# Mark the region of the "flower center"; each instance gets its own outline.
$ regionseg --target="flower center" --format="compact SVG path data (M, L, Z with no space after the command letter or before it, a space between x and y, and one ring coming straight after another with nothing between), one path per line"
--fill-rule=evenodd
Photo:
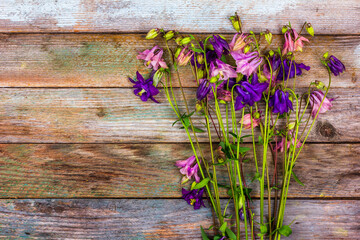
M147 90L143 89L136 95L141 96L142 96L142 94L146 92L146 91Z
M194 204L196 201L196 199L191 199L190 201L190 205L194 205Z

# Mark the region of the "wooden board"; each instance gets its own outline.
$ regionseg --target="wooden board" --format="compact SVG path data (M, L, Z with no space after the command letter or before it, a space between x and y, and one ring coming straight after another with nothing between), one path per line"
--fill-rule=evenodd
M129 87L133 85L128 81L128 77L134 77L137 70L148 74L150 70L145 68L142 61L136 59L137 53L158 44L164 46L161 39L149 41L145 39L144 34L14 34L0 34L0 86L5 87ZM311 42L304 47L304 52L297 55L298 62L303 62L312 67L309 72L304 71L303 76L298 78L297 86L305 87L315 80L323 81L327 85L328 77L326 70L319 60L325 52L329 51L343 61L346 66L347 71L333 81L333 87L359 87L360 71L360 36L318 36L310 38ZM189 66L180 71L184 87L196 87L196 85ZM274 36L274 41L271 47L266 49L275 49L283 44L283 36ZM204 39L207 35L195 35L200 39ZM228 40L232 40L232 35L226 34ZM266 42L262 41L262 46L267 47ZM178 86L176 80L174 86Z
M0 198L168 198L181 197L181 188L189 185L180 185L181 174L176 166L174 166L175 161L185 159L192 155L191 147L187 144L20 144L0 144ZM360 180L359 176L360 168L358 157L360 153L360 144L307 144L304 149L295 168L294 172L305 185L301 186L295 182L292 183L289 192L289 198L321 198L360 197ZM243 164L245 178L248 186L254 189L251 195L259 198L258 186L257 182L251 183L255 167L253 161ZM227 173L225 167L217 167L219 182L225 184L228 180ZM208 144L202 144L203 149L208 153ZM271 176L273 172L272 162L269 162ZM222 191L222 197L227 197L226 191ZM252 153L247 156L252 159Z
M63 200L54 199L50 200L0 200L0 223L2 227L0 234L1 238L12 239L28 238L33 239L153 239L201 239L200 230L200 224L206 228L212 224L210 208L203 208L196 211L182 199L174 200L85 200ZM300 239L304 240L323 239L357 239L359 235L359 210L357 201L345 200L330 201L308 200L289 200L287 203L285 224L289 224L294 219L292 226L293 234L288 239ZM259 206L256 200L254 208ZM208 232L209 236L213 234L212 230Z
M161 103L145 102L134 96L131 89L106 88L102 89L80 88L72 89L50 89L2 88L0 92L0 143L123 143L146 142L150 143L157 142L188 142L185 131L177 124L171 128L172 123L176 120L176 116L164 97L164 93L159 94L157 98ZM335 98L333 110L320 116L308 140L312 142L359 142L358 125L360 100L357 88L353 89L336 88L331 91L328 97ZM186 89L185 93L190 105L195 107L195 89ZM193 121L200 128L203 120L201 116L195 116ZM200 141L207 142L207 137L205 133L198 134ZM178 101L179 107L185 112L183 101ZM180 98L180 92L177 88L176 95ZM243 132L248 135L249 130Z
M38 0L27 2L19 2L15 0L4 0L0 6L0 31L5 32L124 32L145 32L152 28L159 27L189 32L232 32L233 30L228 18L237 11L242 19L245 30L263 31L267 29L279 32L282 25L287 24L290 20L293 27L300 28L305 21L311 22L314 26L316 32L323 34L359 34L360 24L359 17L359 1L355 0L337 1L333 0L324 2L314 0L304 1L296 0L292 1L280 0L275 3L268 1L260 1L256 2L231 0L220 2L214 0L208 1L203 0L199 1L174 0L168 1L150 1L134 0L130 1L118 0L112 1L108 0L86 1L77 0L69 1L42 1Z

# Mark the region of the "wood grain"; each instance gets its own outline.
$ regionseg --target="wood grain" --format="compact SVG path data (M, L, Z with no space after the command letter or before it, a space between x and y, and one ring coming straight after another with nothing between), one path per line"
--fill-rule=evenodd
M275 3L268 1L240 1L231 0L220 2L214 0L190 1L183 0L159 1L150 1L134 0L130 1L118 0L113 1L107 0L85 1L78 0L68 1L43 1L39 0L20 2L13 0L4 0L0 6L0 31L5 32L109 32L146 32L150 29L156 27L168 29L174 29L187 32L234 32L228 19L236 10L242 19L245 30L262 31L266 29L279 32L282 25L287 24L290 20L293 27L300 28L305 21L313 23L316 33L327 34L359 34L360 25L359 16L360 1L353 0L339 1L331 0L326 2L322 1L310 0L305 2L298 0L292 1L280 0Z
M0 86L5 87L129 87L133 84L128 81L128 77L134 77L137 70L143 73L149 73L149 69L145 68L142 61L136 59L137 53L158 44L163 47L162 39L148 41L143 34L14 34L0 34ZM346 66L347 71L333 81L333 87L359 87L360 71L360 36L317 36L310 39L310 43L304 47L304 52L297 55L296 59L311 66L311 70L298 78L297 86L305 87L315 80L320 80L327 84L328 80L327 72L319 60L324 52L329 51L343 61ZM189 66L181 70L181 75L184 87L195 87L196 85ZM275 49L282 44L283 36L274 36L273 46L265 49ZM195 35L200 39L204 39L207 35ZM230 41L233 35L225 35ZM267 47L266 43L262 40L262 46Z
M0 198L168 198L181 197L181 188L189 185L180 185L181 176L178 169L174 164L177 160L185 159L193 154L188 144L0 144ZM307 144L304 149L295 168L294 172L305 185L301 186L295 182L292 183L289 192L289 198L305 198L360 197L360 180L359 176L360 168L358 157L360 153L360 144ZM252 153L247 156L251 161L243 164L244 174L248 187L253 188L252 197L259 197L259 187L257 182L250 183L255 174ZM217 169L219 182L225 184L229 181L225 167L219 166ZM208 160L210 159L209 154L208 144L202 144ZM268 156L271 176L273 172L273 163ZM225 188L221 197L227 197ZM246 147L251 147L248 143Z
M7 239L27 238L32 239L156 239L201 239L200 230L200 225L208 228L211 224L211 212L209 208L202 208L196 211L182 199L174 200L88 200L84 199L78 200L66 200L53 199L49 200L0 200L0 222L2 229L0 236ZM293 233L288 239L300 239L304 240L323 239L356 239L359 235L359 210L357 201L344 200L332 201L306 200L288 200L287 204L285 224L289 224L292 220L296 220L292 225ZM258 201L254 201L254 208L258 208ZM215 233L208 231L209 236Z
M145 102L134 96L131 89L106 88L102 89L81 88L73 89L52 89L2 88L0 92L0 143L115 143L146 142L150 143L157 142L189 142L183 129L179 129L180 125L171 126L176 119L176 115L164 98L164 93L159 94L157 98L161 103ZM328 97L337 99L333 102L334 107L327 113L320 116L310 135L308 142L358 142L360 138L357 132L358 126L360 100L357 88L353 89L336 88L331 91ZM195 89L186 89L185 94L192 109L195 105ZM203 117L194 115L195 126L202 127ZM204 142L208 141L206 133L198 134L200 141ZM183 102L178 100L179 107L185 113ZM180 92L178 88L175 93L180 100ZM306 90L299 89L299 94ZM251 133L247 129L244 134Z

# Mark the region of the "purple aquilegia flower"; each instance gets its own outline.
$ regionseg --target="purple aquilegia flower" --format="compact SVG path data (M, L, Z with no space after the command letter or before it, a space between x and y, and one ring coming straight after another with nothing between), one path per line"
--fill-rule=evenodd
M282 55L284 55L288 53L289 52L293 52L298 51L302 52L303 42L304 41L308 42L310 41L306 38L302 36L299 37L298 33L293 29L291 29L284 34L285 40L284 46L283 48Z
M310 94L309 101L312 108L312 112L311 114L314 119L318 111L320 112L318 113L324 113L329 110L331 110L332 105L333 106L331 102L335 99L329 99L324 96L324 94L323 92L319 90L315 90ZM324 99L324 101L320 108L321 101ZM325 100L324 98L325 97Z
M213 35L213 38L208 39L214 48L215 53L216 52L218 58L222 58L221 57L223 54L226 55L229 53L229 46L227 42L222 38L218 35Z
M203 194L205 189L203 188L191 190L189 191L183 188L182 189L182 197L189 205L193 205L195 210L200 209L201 205L205 207L202 197Z
M295 138L295 134L292 129L288 132L287 145L287 149L289 149L291 145L295 146L296 148L300 148L302 146L302 142L300 140L296 140ZM285 150L285 144L286 138L287 137L283 136L280 142L276 142L275 149L276 150L282 152Z
M136 85L132 86L137 89L134 90L134 94L137 96L141 96L140 97L142 101L146 101L150 98L153 101L157 103L159 103L158 101L154 99L154 95L155 97L159 92L159 90L154 86L153 85L153 80L152 76L149 78L145 80L143 76L137 71L136 73L137 77L136 76L137 81L133 80L134 79L129 78L130 81Z
M242 206L241 209L239 211L239 217L241 221L244 221L245 219L243 208ZM249 209L246 208L246 211L247 221L250 221L250 213Z
M237 73L236 72L231 65L225 63L218 59L216 59L216 60L210 63L210 77L215 77L219 75L219 80L226 80L230 78L235 78L237 77Z
M280 64L280 68L276 79L279 81L285 79L285 80L290 79L295 77L295 67L296 65L296 75L298 76L302 74L302 69L304 69L307 71L311 70L310 69L310 66L306 66L305 64L301 63L299 64L294 61L289 60L284 58L283 63L284 64ZM291 67L290 65L291 62Z
M291 102L289 98L289 94L287 91L286 93L279 89L275 91L275 94L270 97L269 103L269 107L273 107L273 111L271 112L276 113L283 114L289 112L289 110L293 110L292 102Z
M232 55L236 62L237 67L236 72L240 73L244 75L249 76L254 73L261 63L262 62L262 58L259 56L258 52L250 52L245 54L241 53L236 53L235 51Z
M212 87L213 83L212 85L207 79L200 79L199 81L200 83L197 90L196 95L198 100L200 101L206 97L210 91Z
M180 168L180 173L184 175L185 175L182 180L181 182L184 183L191 179L194 176L196 182L200 182L200 178L197 173L198 173L199 167L196 161L196 157L194 156L192 156L185 160L182 160L176 161L175 165Z
M334 56L332 54L329 58L329 62L328 60L327 65L330 69L332 73L336 76L337 76L345 70L346 70L344 64L338 59Z
M148 49L142 52L141 51L137 57L137 59L146 61L144 63L146 67L151 68L153 68L153 70L157 70L159 67L159 66L163 68L168 68L163 58L162 57L163 53L163 49L157 46L155 46L150 50Z
M235 86L235 92L239 95L236 97L235 104L235 111L242 109L245 105L253 106L255 102L257 102L261 100L262 94L268 87L268 83L267 82L259 83L257 80L257 76L258 75L254 74L252 82L250 83L247 81L243 81L239 82L239 86Z

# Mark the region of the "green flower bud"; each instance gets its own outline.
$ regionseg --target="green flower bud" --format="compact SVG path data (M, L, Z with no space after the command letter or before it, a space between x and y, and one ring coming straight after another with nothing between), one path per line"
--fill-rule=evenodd
M146 38L147 39L153 39L157 37L160 31L159 29L152 29L147 33Z
M219 80L218 79L215 75L214 77L211 77L210 82L211 83L215 83Z
M269 51L269 56L272 57L274 55L274 51L272 50Z
M197 60L199 64L203 64L204 63L204 59L203 55L199 54L197 54Z
M186 37L184 38L180 41L180 45L184 45L190 43L191 42L191 38L190 37Z
M202 110L202 105L200 103L196 103L195 109L197 113L198 112Z
M224 100L220 100L219 103L223 104L227 104L226 103Z
M320 81L316 80L314 83L315 86L320 90L326 90L327 89L324 83Z
M308 33L312 36L314 36L314 30L311 24L309 23L307 24L306 25L306 29Z
M208 45L207 44L207 49L212 50L214 50L214 48L212 44Z
M293 123L289 123L288 128L289 130L294 129L295 125L295 122L291 122Z
M283 26L282 29L282 34L285 34L287 32L288 28L287 26Z
M163 76L165 71L164 70L163 68L159 68L155 73L153 77L153 85L156 87L161 80Z
M326 60L328 57L329 53L327 52L326 53L325 52L323 56Z
M242 25L241 21L236 12L235 11L235 15L230 17L229 19L230 19L234 28L237 32L241 32L241 29Z
M271 31L270 33L268 29L265 33L265 38L268 44L271 45L273 37Z
M182 38L181 37L177 37L175 40L175 41L177 45L181 45L181 42Z
M197 72L197 79L202 79L204 76L204 71L202 69L198 69Z
M237 83L242 79L243 75L239 73L237 77L236 78L236 83Z
M175 52L175 55L174 55L176 59L178 57L182 49L179 47L178 47Z
M168 31L164 36L165 39L168 40L172 39L174 37L174 33L171 29L171 31Z
M255 112L253 115L253 116L255 119L259 119L260 117L260 113L259 112Z
M244 51L244 53L247 53L250 49L250 45L246 45L248 46L245 46Z

